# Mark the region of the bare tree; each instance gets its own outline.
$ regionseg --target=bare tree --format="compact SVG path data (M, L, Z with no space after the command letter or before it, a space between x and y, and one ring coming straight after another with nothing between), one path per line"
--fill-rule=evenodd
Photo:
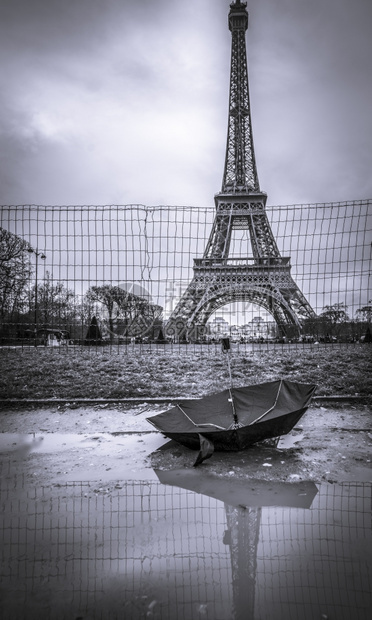
M98 315L101 321L107 324L110 339L112 340L116 334L117 330L117 324L124 309L128 308L131 302L132 295L125 290L118 286L106 285L100 286L93 286L89 288L86 294L86 301L92 308L92 312Z
M30 244L20 237L0 227L0 266L3 266L3 264L11 262L22 257L26 251L28 252L31 248Z
M28 287L32 272L32 268L29 257L30 244L16 235L0 227L0 320L2 331L6 325L10 331L12 325L16 327L20 313L25 311L28 298Z
M328 305L324 306L323 311L320 315L321 319L325 322L325 325L331 335L335 334L338 335L342 327L349 319L347 312L347 306L342 302L340 303L336 303L332 305Z
M38 289L37 293L38 299L38 306L37 311L38 313L40 326L49 327L59 327L57 328L67 327L69 323L75 320L75 310L74 303L75 295L73 291L69 289L61 282L54 282L48 270L41 284L38 284ZM32 295L32 299L35 300L35 286Z
M119 286L107 285L90 287L86 294L86 302L91 305L92 310L107 327L111 341L118 336L139 336L149 332L154 324L158 321L162 313L162 307L155 304L151 304L146 298L131 293Z
M356 311L356 313L358 317L361 321L371 322L372 320L372 300L369 300L366 306L364 306Z

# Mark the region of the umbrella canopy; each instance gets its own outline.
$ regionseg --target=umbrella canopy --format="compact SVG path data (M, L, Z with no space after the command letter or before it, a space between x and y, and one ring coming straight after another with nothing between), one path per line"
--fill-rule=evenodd
M288 433L295 425L305 412L316 389L316 385L281 380L272 382L238 388L231 388L191 402L181 402L174 407L147 420L168 437L190 448L201 450L201 461L210 456L214 450L241 450L259 441Z

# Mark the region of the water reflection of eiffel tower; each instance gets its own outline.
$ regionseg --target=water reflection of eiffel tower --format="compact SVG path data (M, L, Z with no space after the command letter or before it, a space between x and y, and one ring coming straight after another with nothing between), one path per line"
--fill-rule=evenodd
M262 508L258 507L252 508L247 508L240 506L237 507L225 505L227 524L228 529L225 533L225 544L229 544L231 553L233 600L234 600L234 620L254 620L255 596L257 565L257 551L260 529Z
M256 607L257 586L265 588L261 564L261 577L259 577L259 564L262 560L257 552L264 536L261 529L263 510L282 508L309 509L318 491L313 481L291 482L268 481L217 475L202 469L184 468L182 469L155 469L156 474L162 484L179 487L223 502L226 516L226 527L223 537L223 543L229 547L231 566L231 577L233 608L231 617L235 620L255 620ZM160 449L165 451L171 444L170 442Z
M314 311L291 276L290 257L281 257L265 211L267 195L260 190L253 143L249 94L245 34L248 27L248 15L245 3L238 0L230 5L229 28L232 34L232 41L228 133L222 191L215 196L216 215L203 258L194 259L194 275L185 292L172 313L167 323L166 332L177 340L181 339L196 340L203 334L207 320L214 311L228 303L243 301L254 303L266 309L274 318L282 333L286 333L290 329L300 332L302 319L315 316ZM232 234L234 230L248 231L253 256L229 257Z

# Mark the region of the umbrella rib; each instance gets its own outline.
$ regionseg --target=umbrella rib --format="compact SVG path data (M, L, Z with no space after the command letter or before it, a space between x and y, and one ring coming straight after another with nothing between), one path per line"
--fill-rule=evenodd
M220 430L226 430L226 428L220 426L212 423L195 423L186 413L181 407L179 404L176 404L177 407L193 425L197 427L207 426L211 426Z
M283 380L281 379L280 381L278 390L274 404L268 410L262 414L260 416L250 423L247 425L249 426L258 422L259 421L274 409L277 403L282 385Z

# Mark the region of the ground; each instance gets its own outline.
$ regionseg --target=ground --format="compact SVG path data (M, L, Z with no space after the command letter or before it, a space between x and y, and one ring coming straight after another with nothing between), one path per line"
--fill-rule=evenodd
M78 407L74 404L44 408L5 409L1 414L0 450L2 454L3 476L21 474L43 486L63 484L69 481L95 480L104 484L134 479L147 480L156 479L155 469L169 469L192 468L196 453L167 440L148 423L146 418L163 410L165 405L149 405L145 403L136 407L100 405L92 407ZM360 404L353 406L311 406L291 434L281 438L277 446L271 442L262 443L240 453L216 453L199 467L199 471L231 478L283 481L311 480L315 482L372 481L371 455L372 451L372 412L370 407Z
M361 344L315 345L294 343L290 345L254 345L233 345L230 358L221 353L220 346L187 345L151 347L134 346L93 350L77 347L60 348L56 351L47 347L8 349L0 347L0 400L0 406L9 399L64 400L72 402L76 399L113 399L175 397L200 397L226 389L231 383L228 362L229 358L233 387L239 387L283 379L317 385L316 396L330 396L334 395L355 396L368 401L372 393L372 358L370 346Z

